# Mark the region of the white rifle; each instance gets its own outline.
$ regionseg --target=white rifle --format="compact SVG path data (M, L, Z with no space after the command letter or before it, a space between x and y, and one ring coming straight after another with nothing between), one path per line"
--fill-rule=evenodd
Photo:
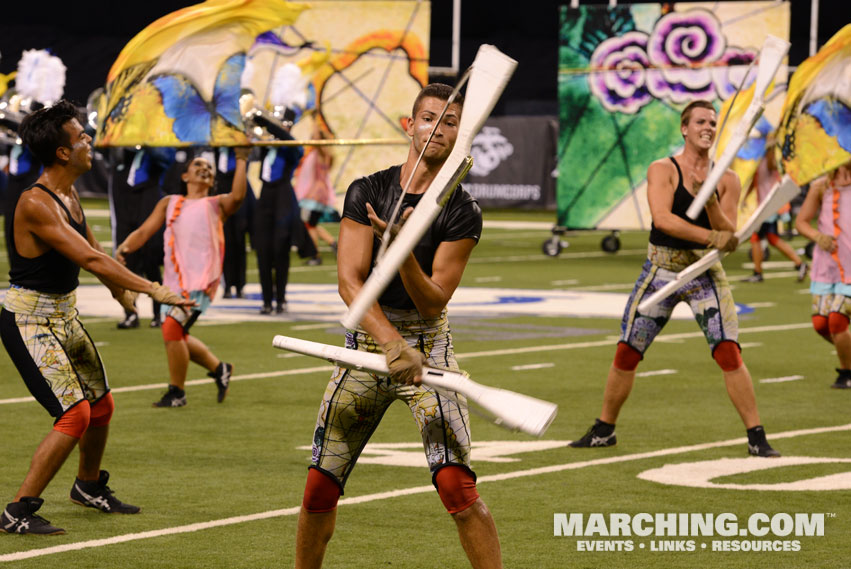
M510 430L519 431L538 437L543 435L556 416L558 406L552 403L508 390L486 386L471 380L466 373L423 367L422 384L443 392L452 397L452 391L464 396L496 424ZM381 354L349 349L280 335L276 335L273 340L273 347L326 360L341 367L364 371L377 375L386 376L390 374L385 357Z
M760 52L753 97L750 104L729 139L721 156L711 169L700 189L686 213L690 219L696 219L700 213L722 177L729 167L741 147L746 141L751 130L763 113L765 105L765 94L790 46L789 42L768 34Z
M767 219L799 193L800 189L788 175L775 185L769 194L754 212L743 227L735 234L740 243L748 239L761 225ZM707 270L722 258L721 250L713 249L702 258L678 273L675 279L671 281L640 303L637 310L641 313L645 312L669 296L682 286Z
M443 166L429 186L415 209L403 226L383 257L378 260L366 282L341 319L341 323L348 329L356 328L365 314L386 288L406 258L435 219L453 191L472 165L469 156L473 140L490 114L518 63L490 45L482 45L473 63L465 97L462 114L454 147ZM387 227L395 221L390 219Z

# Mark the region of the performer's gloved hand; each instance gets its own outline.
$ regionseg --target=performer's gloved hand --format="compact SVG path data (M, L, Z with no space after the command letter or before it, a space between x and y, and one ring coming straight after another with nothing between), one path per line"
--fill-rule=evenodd
M124 243L122 243L115 249L114 253L115 259L123 265L126 265L126 255L130 253L128 253Z
M737 247L739 243L738 239L733 232L724 230L711 230L708 239L707 245L711 248L715 248L728 253L734 251Z
M189 307L197 305L195 301L184 298L170 290L168 287L157 282L153 282L148 293L154 300L163 304Z
M366 206L369 219L370 219L375 236L381 241L382 240L388 223L378 217L371 205L367 202ZM406 221L413 211L413 208L408 207L403 213L399 222L392 225L390 231L390 240L387 245L389 246L398 234Z
M836 248L836 241L834 237L820 232L818 232L815 241L818 246L823 250L832 253Z
M126 289L116 289L112 291L113 297L122 307L125 311L132 312L136 312L135 303L139 293L138 292Z
M385 355L391 378L394 382L410 385L421 385L421 380L422 369L426 360L425 356L420 352L409 346L405 340L398 339L382 344L381 347Z
M712 193L705 203L705 207L709 207L714 205L718 203L719 201L717 191L716 192L712 192Z

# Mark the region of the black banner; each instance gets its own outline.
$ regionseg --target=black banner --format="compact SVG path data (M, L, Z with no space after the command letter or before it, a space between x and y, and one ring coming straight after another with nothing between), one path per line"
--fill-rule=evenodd
M514 208L555 210L555 179L553 175L556 165L557 121L555 117L539 116L506 116L489 118L472 143L473 168L461 185L476 198L482 208Z

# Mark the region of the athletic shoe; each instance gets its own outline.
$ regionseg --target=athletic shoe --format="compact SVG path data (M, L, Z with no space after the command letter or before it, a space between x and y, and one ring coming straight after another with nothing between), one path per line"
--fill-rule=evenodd
M321 258L317 256L318 257L314 257L307 260L306 265L311 266L317 266L322 264L322 260Z
M851 375L848 370L842 370L837 368L838 375L836 379L834 384L831 385L831 388L838 389L851 389Z
M337 256L338 248L338 247L337 243L336 242L332 244L331 243L330 247L336 259Z
M749 455L753 456L771 458L778 458L782 454L771 447L767 440L764 440L756 445L748 444L748 451Z
M66 533L64 529L53 526L49 521L35 513L42 505L45 500L35 497L22 497L20 501L8 503L0 518L0 531L7 533L49 535L60 535Z
M278 302L276 306L275 312L276 314L280 314L286 311L288 307L287 303L285 302Z
M150 328L157 328L161 327L162 323L159 317L154 317L151 321L149 325Z
M139 319L137 313L129 313L125 318L125 319L118 323L117 326L118 329L122 329L139 328Z
M760 425L747 430L748 444L748 453L752 456L772 458L780 457L781 455L778 451L774 450L767 441L764 428Z
M230 289L228 289L224 291L223 295L223 299L231 299L232 297L232 293L231 295Z
M163 395L161 399L153 404L154 407L181 407L186 405L187 401L185 391L173 385L169 385L167 392Z
M802 282L806 278L808 271L809 267L809 263L802 261L802 263L796 267L797 273L797 282Z
M570 443L569 446L575 448L607 447L616 445L617 441L614 429L614 425L607 424L596 418L594 426L590 427L583 437Z
M207 374L210 377L214 379L218 390L217 400L220 404L224 400L227 394L232 373L233 367L231 363L220 362L215 371Z
M106 513L133 514L139 513L140 507L123 503L114 496L114 492L108 487L109 473L101 469L98 481L86 481L76 478L70 494L70 501L83 506L94 508Z
M260 314L265 315L271 314L272 312L272 306L270 305L265 305L260 309Z
M755 272L754 274L747 278L743 279L743 282L759 283L764 281L764 277L761 273L757 273Z

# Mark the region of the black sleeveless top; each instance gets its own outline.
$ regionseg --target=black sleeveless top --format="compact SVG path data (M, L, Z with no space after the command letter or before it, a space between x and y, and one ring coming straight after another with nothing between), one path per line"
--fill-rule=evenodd
M678 164L674 158L670 157L677 170L678 176L678 183L674 195L672 207L672 213L692 224L708 229L712 229L708 215L703 208L696 220L690 219L685 213L695 198L684 186L682 173ZM708 245L670 236L657 228L652 223L649 241L655 245L679 249L705 249Z
M14 223L10 223L7 238L9 244L10 264L9 276L11 285L50 294L68 294L79 286L79 266L52 248L45 253L35 258L27 258L22 256L17 252L14 240ZM48 193L62 208L66 213L70 225L83 237L87 239L85 213L81 223L76 222L63 202L51 191L43 185L37 183L23 191L29 191L36 187ZM14 219L14 212L10 212L12 219Z
M481 210L476 200L459 185L451 195L433 223L427 230L412 252L425 273L431 277L434 255L441 242L457 241L467 238L479 241L483 225ZM400 164L353 181L347 190L342 216L363 225L371 225L366 210L366 202L370 203L379 218L387 220L391 217L395 204L402 192L400 181ZM398 272L379 299L379 304L393 308L409 310L416 307L404 287ZM408 207L415 207L424 194L405 194L400 214ZM380 244L376 238L373 244L373 266Z

